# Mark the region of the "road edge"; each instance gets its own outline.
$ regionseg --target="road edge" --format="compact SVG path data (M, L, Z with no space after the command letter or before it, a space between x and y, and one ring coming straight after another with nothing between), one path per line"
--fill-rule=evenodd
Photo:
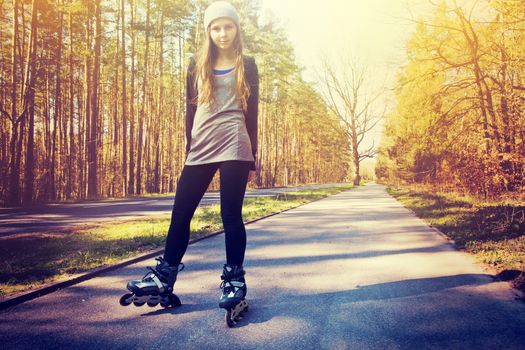
M387 194L400 203L403 207L409 211L431 229L440 236L447 241L447 245L448 244L456 251L466 254L471 257L473 257L476 264L486 271L491 273L492 277L495 282L506 282L514 294L516 299L520 301L525 302L525 293L520 290L516 288L512 285L511 281L501 279L497 277L497 271L493 268L489 266L479 262L472 254L462 249L458 248L455 241L440 230L424 220L424 219L417 215L415 211L405 205L387 192Z

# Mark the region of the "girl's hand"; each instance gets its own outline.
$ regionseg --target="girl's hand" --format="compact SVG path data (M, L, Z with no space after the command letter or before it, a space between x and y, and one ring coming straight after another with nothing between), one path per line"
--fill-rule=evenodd
M255 170L251 170L249 171L248 182L249 182L253 180L253 178L254 180L256 176L256 172Z

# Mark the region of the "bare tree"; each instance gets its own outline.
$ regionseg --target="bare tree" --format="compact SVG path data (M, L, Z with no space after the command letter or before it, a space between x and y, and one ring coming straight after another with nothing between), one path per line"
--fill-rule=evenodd
M321 67L320 80L322 84L321 92L328 108L341 121L345 135L348 139L351 146L352 159L355 169L354 185L359 185L360 181L360 164L362 160L374 157L377 152L374 142L369 148L362 150L360 148L364 139L384 116L386 106L380 114L374 114L372 107L374 103L382 94L382 92L371 95L365 93L365 85L366 71L364 67L348 57L342 57L339 62L341 65L337 66L325 57L321 58Z

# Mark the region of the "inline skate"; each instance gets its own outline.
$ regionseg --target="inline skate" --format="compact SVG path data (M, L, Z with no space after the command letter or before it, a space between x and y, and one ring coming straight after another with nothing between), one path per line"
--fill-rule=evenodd
M223 268L223 273L221 276L222 282L220 286L222 290L222 294L220 298L219 305L220 308L224 308L226 311L225 317L226 325L230 328L234 326L242 316L244 312L248 311L248 304L245 298L247 291L244 277L245 273L242 266L237 266L225 264Z
M136 306L142 306L147 303L147 306L154 307L159 304L164 308L181 306L181 302L177 295L173 294L173 287L178 273L184 269L184 264L180 263L179 267L171 266L161 257L157 257L157 264L156 268L148 267L150 271L140 280L133 280L127 283L127 289L132 293L127 293L120 298L120 305L127 306L133 303Z

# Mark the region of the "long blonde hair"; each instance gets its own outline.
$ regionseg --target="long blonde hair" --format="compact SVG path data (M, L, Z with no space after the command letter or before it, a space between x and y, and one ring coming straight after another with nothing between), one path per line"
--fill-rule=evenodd
M198 91L197 87L197 83L200 78L201 82L201 89L196 97L196 101L192 101L196 104L208 103L211 104L215 103L215 97L213 92L215 87L215 81L213 71L213 65L218 55L218 50L210 36L209 27L206 31L206 39L203 45L197 53L195 69L195 91ZM247 101L250 93L250 89L245 77L243 54L243 45L240 31L237 25L237 33L232 45L236 54L235 66L236 84L236 92L237 96L240 100L243 111L247 111Z

